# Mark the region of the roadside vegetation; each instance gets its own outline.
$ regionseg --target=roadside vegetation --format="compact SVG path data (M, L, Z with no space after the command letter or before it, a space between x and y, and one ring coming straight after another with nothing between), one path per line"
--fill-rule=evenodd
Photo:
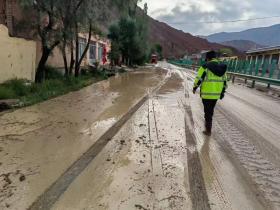
M103 80L108 78L107 73L100 71L94 71L90 72L82 70L81 76L77 77L71 76L66 78L62 74L58 72L53 68L47 67L46 76L46 80L42 83L32 83L26 80L13 79L4 83L0 85L0 100L9 99L17 99L14 105L16 107L22 107L35 104L70 92L75 91L99 81Z
M107 36L111 41L111 52L109 52L109 58L111 62L111 67L123 64L130 66L141 65L147 62L152 52L157 52L161 53L162 49L157 45L150 47L148 43L148 8L146 3L144 10L139 9L137 5L140 0L64 0L60 1L50 0L20 0L20 5L24 11L26 23L22 24L30 30L34 32L34 36L41 41L42 50L42 54L36 70L35 83L29 81L16 79L8 81L0 85L0 100L15 99L16 103L11 107L21 107L31 105L69 92L78 90L95 82L105 79L114 74L114 72L102 71L98 70L98 64L94 67L95 71L87 71L82 68L82 63L88 51L92 36L97 35L105 37L104 31L101 31L99 27L110 19L110 12L112 8L117 8L120 15L120 19L115 21L110 28ZM57 70L47 66L47 61L55 48L59 48L63 57L64 69L58 72ZM83 49L79 44L79 33L89 34ZM71 57L67 56L67 52L71 52Z
M148 42L148 14L147 16L148 8L146 3L144 9L145 10L141 10L137 7L137 1L135 1L136 4L133 4L126 9L128 9L127 13L123 15L119 21L115 23L110 26L109 31L108 37L111 41L112 47L109 57L113 64L116 65L122 63L128 66L141 65L148 61L149 57L149 50L150 48Z
M88 52L92 37L100 32L99 26L105 24L110 17L112 8L117 8L118 11L123 17L132 16L134 11L136 13L138 0L62 0L58 1L54 0L20 0L21 7L25 10L26 22L30 25L30 29L41 42L42 50L42 54L37 67L35 79L36 83L42 83L46 78L46 66L48 58L56 47L60 49L63 57L64 67L64 77L73 76L78 77L81 75L81 67L83 60ZM79 44L80 40L79 34L81 33L88 34L84 47L82 49ZM68 58L67 53L69 50L71 54L70 58ZM33 17L29 17L31 13Z

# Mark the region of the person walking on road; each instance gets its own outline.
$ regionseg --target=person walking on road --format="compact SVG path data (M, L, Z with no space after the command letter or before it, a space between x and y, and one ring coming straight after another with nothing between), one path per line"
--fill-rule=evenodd
M211 136L212 130L212 123L214 112L214 110L218 100L224 98L224 95L227 88L227 75L226 77L227 66L219 61L217 58L217 55L215 51L209 51L206 55L206 64L201 67L200 68L194 83L193 91L194 95L200 86L200 94L204 106L205 122L205 131L202 132L207 136Z

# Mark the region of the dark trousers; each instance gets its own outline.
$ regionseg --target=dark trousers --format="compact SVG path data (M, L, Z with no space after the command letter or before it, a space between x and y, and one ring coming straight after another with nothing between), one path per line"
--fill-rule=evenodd
M214 113L214 109L217 103L217 100L207 99L202 99L203 104L204 106L205 120L205 124L206 130L211 132L212 128L212 122Z

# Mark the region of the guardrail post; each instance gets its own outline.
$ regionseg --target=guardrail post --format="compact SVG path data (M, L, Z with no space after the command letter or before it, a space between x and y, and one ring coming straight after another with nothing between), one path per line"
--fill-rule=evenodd
M232 76L232 82L234 85L235 80L235 76Z
M255 80L252 81L252 86L250 87L255 88Z
M270 89L270 85L271 87L270 83L268 83L267 88Z

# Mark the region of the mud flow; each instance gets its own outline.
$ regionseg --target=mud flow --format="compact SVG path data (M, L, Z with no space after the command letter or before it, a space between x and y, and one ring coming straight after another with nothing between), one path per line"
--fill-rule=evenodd
M106 210L183 210L191 209L236 210L246 209L259 210L280 209L280 100L271 93L249 88L244 85L230 84L225 99L218 102L215 112L213 134L210 138L202 134L204 127L204 112L199 94L194 95L191 90L196 73L191 70L184 69L162 62L156 67L151 67L126 74L122 74L79 91L27 108L0 115L0 209L33 209L72 210L83 209Z
M119 75L108 80L95 84L80 91L71 93L37 105L7 113L1 114L0 121L0 209L26 209L56 181L74 163L110 128L131 108L163 81L166 75L166 71L153 68L141 69L137 71Z

